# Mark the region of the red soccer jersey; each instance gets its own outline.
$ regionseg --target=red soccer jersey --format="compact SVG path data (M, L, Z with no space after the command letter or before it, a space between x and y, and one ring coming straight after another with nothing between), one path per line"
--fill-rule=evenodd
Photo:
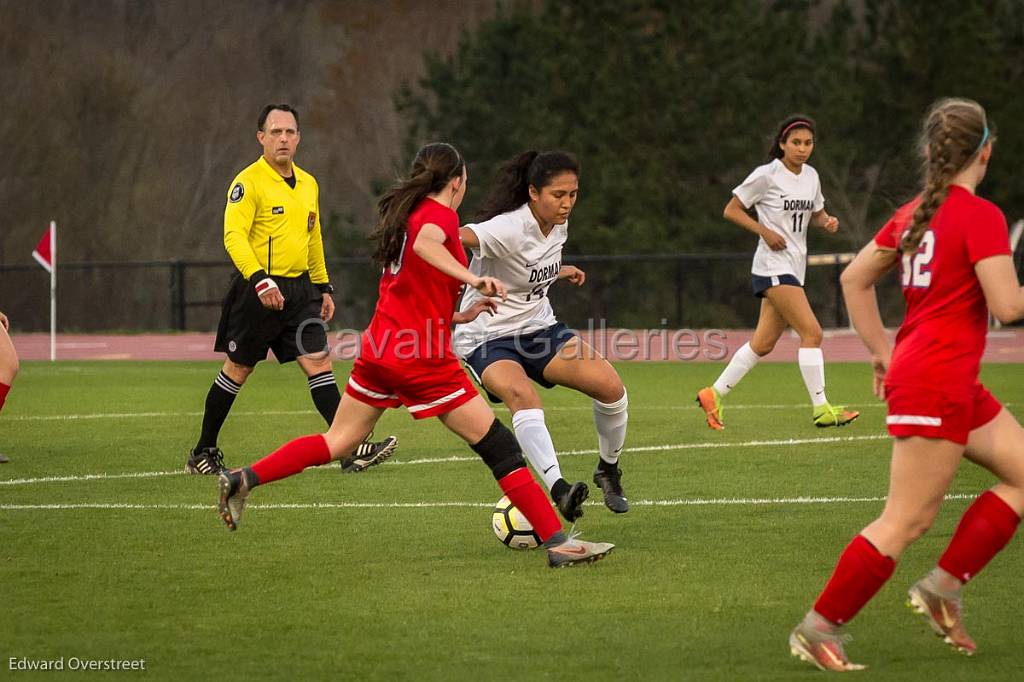
M446 247L459 263L467 266L467 259L459 235L459 220L455 211L429 198L425 198L415 206L408 219L407 232L399 261L385 266L379 286L379 296L374 316L363 340L362 357L369 361L382 360L390 364L396 361L455 359L451 344L451 321L462 286L461 282L428 264L413 251L413 245L424 224L435 224L444 230Z
M916 253L902 256L900 270L903 292L907 305L905 319L898 332L886 383L919 386L948 391L959 391L976 384L988 326L988 307L974 269L975 263L992 256L1010 254L1007 221L998 207L958 186L951 186L947 198L934 215ZM904 232L908 229L920 198L901 206L875 237L876 245L897 250Z

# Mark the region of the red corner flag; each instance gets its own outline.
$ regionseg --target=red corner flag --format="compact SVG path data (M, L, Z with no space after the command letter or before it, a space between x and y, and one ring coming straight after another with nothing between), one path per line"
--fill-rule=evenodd
M33 258L48 271L52 273L53 269L53 263L55 235L55 224L51 223L37 245L32 253Z
M56 236L56 221L51 221L46 231L31 254L37 262L45 268L50 275L50 316L51 328L50 351L51 361L56 361L56 264L57 255Z

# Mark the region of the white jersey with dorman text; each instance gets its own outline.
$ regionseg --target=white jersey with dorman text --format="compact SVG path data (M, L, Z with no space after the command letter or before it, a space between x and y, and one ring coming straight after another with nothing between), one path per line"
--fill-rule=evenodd
M469 268L475 275L494 277L503 282L509 295L506 301L498 301L497 311L492 315L485 313L472 322L454 326L453 345L455 352L462 357L467 356L482 343L505 336L535 332L554 325L557 321L547 295L548 287L557 280L562 258L562 247L568 236L568 222L554 226L548 236L544 236L528 205L524 204L520 208L485 221L464 226L473 231L479 241L479 247L471 249L472 259ZM477 290L467 287L460 308L465 311L483 296Z
M733 191L733 195L748 209L755 206L759 223L785 237L787 244L785 250L773 251L760 237L751 270L754 275L767 276L790 274L795 276L803 285L806 270L807 252L807 232L812 213L823 209L825 203L817 171L807 163L803 165L799 174L794 174L778 158L769 163L758 167Z

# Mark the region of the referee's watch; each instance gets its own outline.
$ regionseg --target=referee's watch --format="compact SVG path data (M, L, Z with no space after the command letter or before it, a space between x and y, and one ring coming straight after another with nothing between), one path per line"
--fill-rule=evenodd
M328 283L322 283L316 285L322 294L329 294L327 295L334 294L335 290L332 284Z

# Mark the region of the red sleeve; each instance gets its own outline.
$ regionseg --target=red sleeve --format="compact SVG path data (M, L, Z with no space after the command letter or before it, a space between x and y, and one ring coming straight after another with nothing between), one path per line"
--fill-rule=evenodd
M898 249L903 233L909 226L913 218L913 214L919 203L919 199L914 199L896 210L892 217L885 224L874 237L874 241L879 247L887 249Z
M897 249L895 233L895 216L888 220L873 238L877 246L887 249Z
M1005 216L999 208L993 204L985 202L977 213L972 225L965 235L965 240L969 262L973 265L986 258L999 255L1010 255L1011 251L1009 242L1008 227Z
M423 217L423 224L430 223L438 225L444 233L446 237L446 241L453 239L457 242L460 242L459 232L459 221L456 212L442 205L432 201L430 205Z

